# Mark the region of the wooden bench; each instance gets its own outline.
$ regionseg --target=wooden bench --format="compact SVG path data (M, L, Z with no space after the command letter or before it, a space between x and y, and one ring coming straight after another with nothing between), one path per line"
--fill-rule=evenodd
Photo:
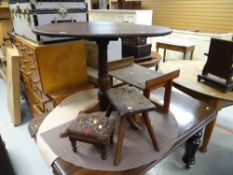
M168 40L162 40L157 42L156 46L157 52L158 52L160 48L164 49L163 56L163 62L165 62L166 56L166 51L167 49L170 50L181 52L183 53L183 57L184 61L186 58L186 54L189 52L191 52L190 59L191 61L193 58L193 54L195 46L195 45L184 40L185 41L181 40L170 40L166 39Z

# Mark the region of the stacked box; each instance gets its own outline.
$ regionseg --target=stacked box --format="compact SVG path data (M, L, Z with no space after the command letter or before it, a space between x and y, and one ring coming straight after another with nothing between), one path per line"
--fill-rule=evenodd
M122 41L122 53L123 57L125 57L134 56L136 61L142 60L140 61L150 60L151 58L151 44L147 44L147 38L145 37L136 37L132 38L123 38Z
M33 33L32 28L36 26L53 23L68 22L83 22L87 21L87 6L84 0L10 0L9 3L15 33L28 39L42 43L57 42L63 40L70 40L74 38L68 37L64 38L43 36Z

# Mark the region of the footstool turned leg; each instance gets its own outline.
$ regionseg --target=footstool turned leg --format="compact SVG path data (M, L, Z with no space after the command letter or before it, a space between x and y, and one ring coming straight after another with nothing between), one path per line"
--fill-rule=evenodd
M71 143L73 152L77 153L75 152L77 152L76 142L77 141L72 139L72 138L69 138L69 139Z
M107 108L107 110L105 116L108 117L109 117L111 113L113 110L113 106L110 104Z
M111 136L110 137L109 143L112 144L114 143L114 138L113 140L114 135L114 131L113 131Z
M107 156L107 145L101 145L101 158L104 160L106 160Z

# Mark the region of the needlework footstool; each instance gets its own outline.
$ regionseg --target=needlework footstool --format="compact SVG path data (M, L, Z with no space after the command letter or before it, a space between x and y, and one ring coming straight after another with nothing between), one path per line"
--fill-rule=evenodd
M73 151L77 153L76 141L79 141L101 146L101 157L104 161L107 157L107 145L108 143L112 144L113 142L114 129L115 121L113 118L109 117L105 117L105 112L96 112L92 113L79 113L79 114L76 120L69 126L67 130L67 134L71 143Z

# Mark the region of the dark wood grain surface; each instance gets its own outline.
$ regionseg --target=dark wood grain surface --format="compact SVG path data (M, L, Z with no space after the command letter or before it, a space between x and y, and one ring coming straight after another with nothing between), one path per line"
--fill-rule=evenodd
M166 35L171 33L172 31L170 28L158 26L141 25L135 24L122 23L106 22L77 22L75 23L60 23L43 25L33 28L33 31L36 33L51 36L71 36L80 38L84 39L93 38L108 38L129 37L136 37L142 36L140 37L147 36L145 37L154 36L161 36Z
M144 67L140 66L136 64L131 64L133 65L126 67L122 67L124 68L109 71L109 74L114 77L123 81L124 81L141 89L145 89L146 88L146 84L145 82L154 78L158 78L164 75L163 73L157 72Z
M143 96L140 91L133 87L123 87L121 88L114 88L107 90L106 94L111 103L121 115L130 115L143 112L147 112L153 110L155 110L155 105Z

